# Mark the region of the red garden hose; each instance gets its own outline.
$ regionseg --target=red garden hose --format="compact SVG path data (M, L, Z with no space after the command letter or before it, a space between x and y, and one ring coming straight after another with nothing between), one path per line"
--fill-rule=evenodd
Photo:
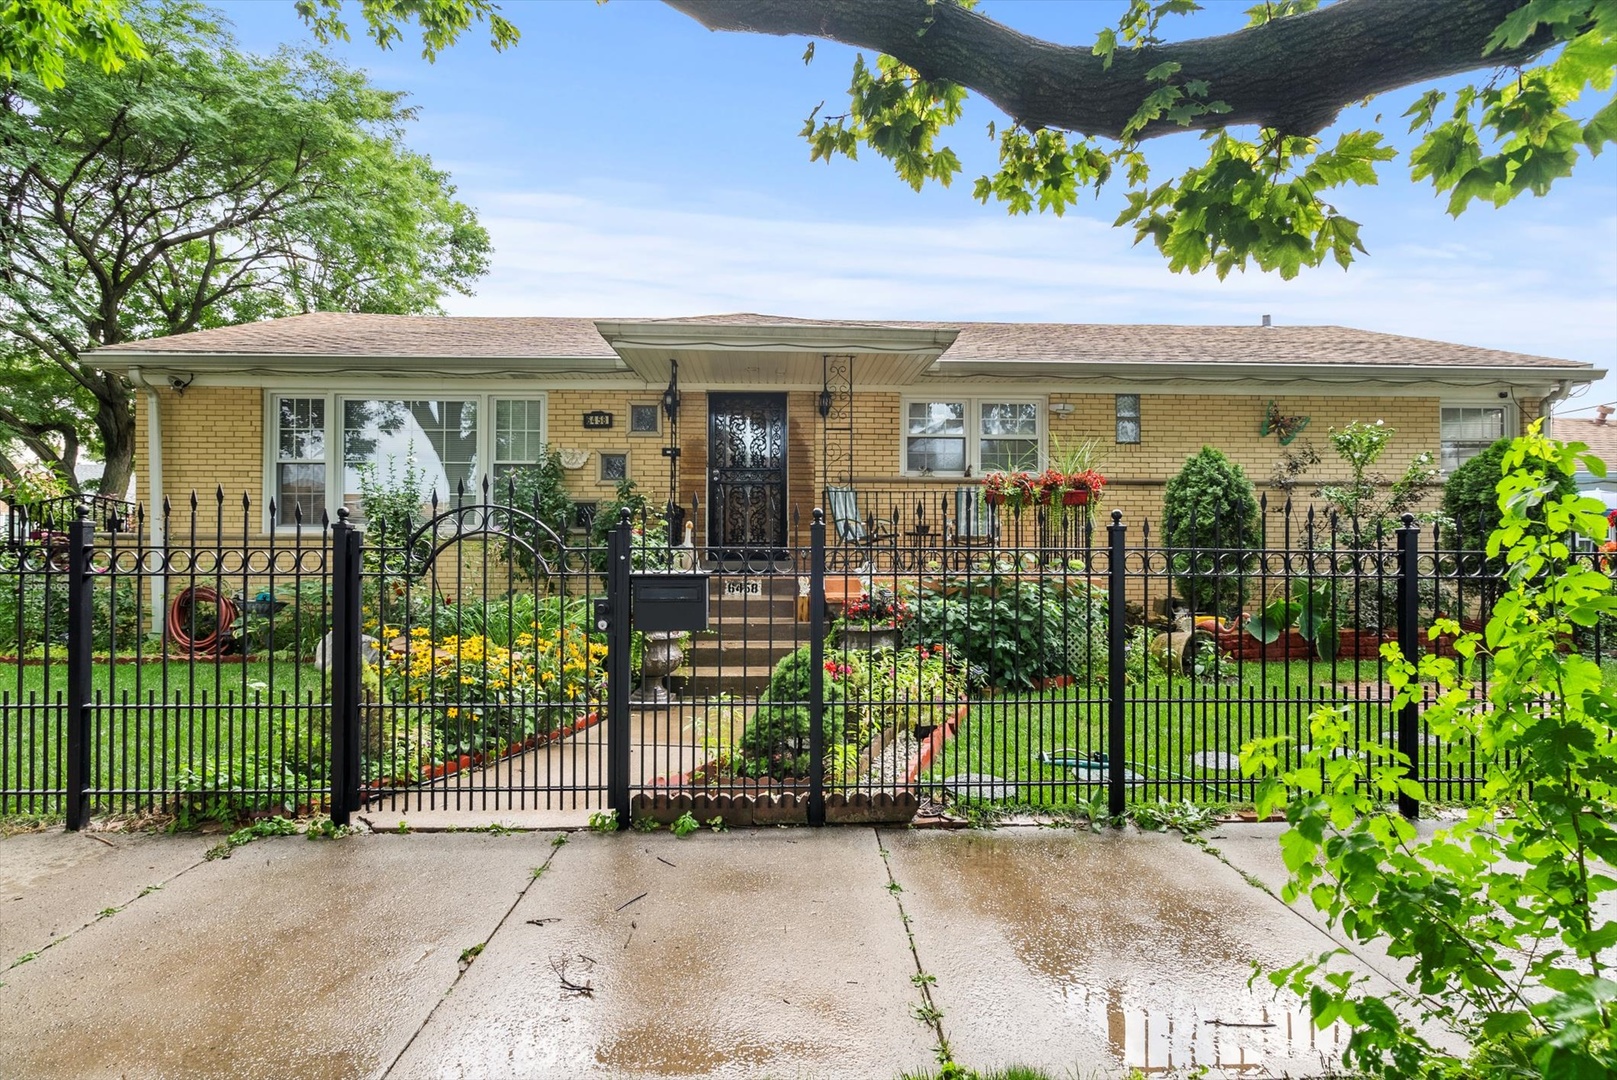
M237 609L232 600L208 586L193 586L181 591L171 602L167 620L167 628L170 640L178 647L193 655L216 656L220 654L238 615ZM213 629L206 636L193 640L190 636L193 606L197 603L213 603L217 609Z

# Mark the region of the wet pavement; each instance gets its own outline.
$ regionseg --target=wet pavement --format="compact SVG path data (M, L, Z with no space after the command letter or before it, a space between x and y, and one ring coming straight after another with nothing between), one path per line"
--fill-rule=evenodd
M940 1034L966 1066L1040 1065L1061 1076L1122 1076L1130 1065L1160 1076L1207 1066L1209 1076L1322 1075L1345 1032L1314 1032L1292 1003L1246 986L1253 961L1281 966L1332 946L1322 929L1241 877L1270 878L1278 865L1273 826L1226 826L1217 833L1224 861L1170 835L1017 828L983 833L849 828L738 830L722 834L445 833L258 840L215 862L201 858L215 838L39 834L0 839L0 967L34 953L0 974L0 1074L41 1078L90 1076L417 1077L889 1077L933 1067Z

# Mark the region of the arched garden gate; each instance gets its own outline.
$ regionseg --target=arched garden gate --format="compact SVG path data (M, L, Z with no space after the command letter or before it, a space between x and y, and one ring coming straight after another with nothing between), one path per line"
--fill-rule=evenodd
M332 800L334 821L366 806L398 811L455 810L606 809L609 764L605 703L611 666L606 637L596 625L610 574L606 548L561 536L526 510L498 503L461 501L418 524L407 519L372 521L361 531L342 510L335 526Z

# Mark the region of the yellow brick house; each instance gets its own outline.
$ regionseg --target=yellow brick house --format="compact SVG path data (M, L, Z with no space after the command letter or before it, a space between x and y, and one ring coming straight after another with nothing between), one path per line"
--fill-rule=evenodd
M699 544L767 547L789 543L831 487L852 488L872 513L947 518L951 496L994 468L1042 462L1054 441L1098 440L1108 480L1101 509L1121 509L1132 523L1160 516L1162 484L1203 444L1221 448L1261 486L1283 451L1263 423L1271 411L1310 420L1306 438L1353 420L1382 420L1397 430L1388 461L1431 450L1448 470L1497 437L1516 433L1579 385L1603 375L1589 364L1332 326L1201 326L810 320L747 314L666 319L416 317L317 313L109 347L96 353L96 363L127 373L140 391L138 501L223 489L235 503L248 496L247 532L259 537L356 502L358 465L414 453L443 500L526 462L546 443L564 451L570 494L584 504L610 499L618 478L631 477L646 494L692 507ZM1309 480L1330 476L1329 460Z

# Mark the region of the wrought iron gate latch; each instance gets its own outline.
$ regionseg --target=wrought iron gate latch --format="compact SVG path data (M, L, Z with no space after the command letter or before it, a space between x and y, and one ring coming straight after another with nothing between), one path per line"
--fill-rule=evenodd
M595 628L598 632L604 633L610 630L613 613L612 608L612 603L609 599L602 598L593 600L593 617Z

